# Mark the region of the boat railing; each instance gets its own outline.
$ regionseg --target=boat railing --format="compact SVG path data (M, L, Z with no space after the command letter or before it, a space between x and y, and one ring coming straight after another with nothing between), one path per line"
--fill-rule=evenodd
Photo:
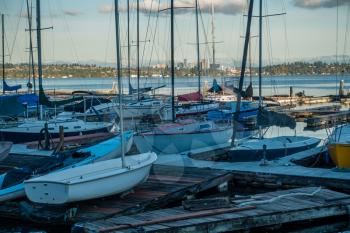
M6 128L15 127L24 122L22 121L21 121L14 117L10 116L0 115L0 127L1 129Z

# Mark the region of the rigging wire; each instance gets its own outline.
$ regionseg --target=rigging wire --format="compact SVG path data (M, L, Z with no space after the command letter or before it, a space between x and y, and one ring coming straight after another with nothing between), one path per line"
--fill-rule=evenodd
M63 17L63 21L66 27L66 30L64 31L67 31L69 39L70 40L73 52L73 56L75 56L75 62L77 62L79 57L77 51L76 46L73 39L70 28L65 15L63 14L62 13ZM63 11L62 2L62 0L59 0L58 2L61 10Z
M15 34L12 44L12 46L11 47L9 41L8 43L8 39L5 33L5 41L8 46L7 46L8 48L9 62L12 63L12 56L14 52L15 44L17 39L19 28L19 27L21 20L22 17L18 17L18 20L16 26ZM24 3L23 0L21 6L20 11L20 15L22 15Z

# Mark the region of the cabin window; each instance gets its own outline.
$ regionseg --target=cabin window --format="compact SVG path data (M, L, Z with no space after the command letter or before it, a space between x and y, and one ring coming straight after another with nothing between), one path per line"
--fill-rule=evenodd
M48 128L48 130L52 130L51 131L55 129L53 128Z
M64 129L68 129L68 127L64 127Z
M81 128L81 126L74 126L74 130L75 129Z

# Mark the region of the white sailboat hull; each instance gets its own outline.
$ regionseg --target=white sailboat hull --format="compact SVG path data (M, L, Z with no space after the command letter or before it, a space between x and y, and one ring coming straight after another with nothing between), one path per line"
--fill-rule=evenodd
M152 153L147 153L133 156L129 156L125 158L128 168L122 168L122 163L120 158L96 163L78 167L25 181L25 191L28 198L33 202L51 204L60 204L104 197L124 192L131 189L144 181L148 178L151 167L153 163L157 158L156 154Z
M226 128L210 131L188 133L170 134L142 134L134 136L134 140L137 147L140 153L145 153L150 151L155 152L158 154L174 154L181 153L189 151L200 148L212 146L227 143L231 139L233 131L231 126Z

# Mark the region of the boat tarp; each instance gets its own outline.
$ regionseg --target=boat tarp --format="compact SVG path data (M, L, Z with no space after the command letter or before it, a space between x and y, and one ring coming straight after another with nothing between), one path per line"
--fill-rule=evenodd
M208 92L213 93L219 93L223 91L222 87L218 84L216 79L213 80L213 84L212 86L208 91Z
M139 92L140 93L144 93L152 91L153 89L154 88L150 87L139 88L139 90L136 89L132 87L132 86L129 82L129 94L134 94Z
M295 119L287 115L282 113L278 113L273 111L268 111L264 109L258 111L258 115L257 122L258 125L264 127L275 126L284 127L288 127L292 129L295 129L296 125Z
M18 95L18 101L24 105L31 106L31 107L36 106L38 105L39 97L35 94L20 94L22 95Z
M79 102L64 106L64 111L68 111L84 113L84 104L84 100ZM85 110L88 110L90 107L105 103L110 103L111 101L107 99L103 98L95 98L91 100L86 100L85 107L86 108Z
M195 93L191 93L180 95L178 96L178 100L181 101L198 101L202 100L203 96L198 92L193 92Z
M20 103L18 99L18 95L3 95L5 96L0 96L0 116L3 117L15 117L25 112L25 108L24 108L23 104Z
M39 85L39 100L40 104L51 108L60 106L64 105L77 101L83 100L83 97L79 96L73 96L72 98L68 99L53 101L49 100L49 99L45 94L44 90L42 86L40 87Z
M16 91L20 89L21 89L22 86L20 85L9 86L4 79L3 84L3 90L6 91Z

